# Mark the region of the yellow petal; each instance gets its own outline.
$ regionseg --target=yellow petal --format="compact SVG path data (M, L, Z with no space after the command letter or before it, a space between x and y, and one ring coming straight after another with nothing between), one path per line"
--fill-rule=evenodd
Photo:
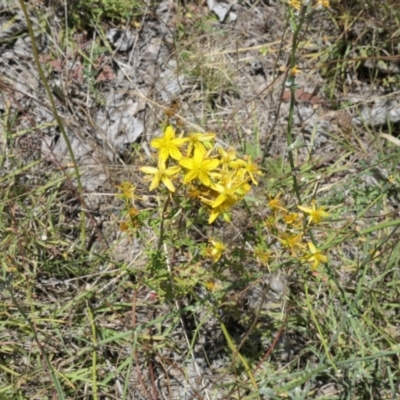
M181 169L180 166L174 166L172 167L171 167L165 170L164 173L165 174L168 176L171 176L176 174L180 172Z
M165 163L167 161L170 154L169 149L165 147L163 147L160 149L159 158L160 161Z
M161 177L163 178L161 179L163 183L171 192L175 192L175 188L171 180L166 176L163 176L165 177Z
M202 161L203 163L204 153L202 151L197 148L195 148L193 158L195 164L197 165L201 165Z
M306 213L310 213L314 211L310 208L298 205L296 206L302 211Z
M220 194L217 198L213 203L212 208L215 208L219 206L225 202L227 198L228 197L224 194Z
M209 218L208 223L211 224L215 221L220 213L221 212L215 211L217 210L212 210Z
M158 149L162 147L164 144L164 138L156 138L152 140L151 139L150 145L154 148Z
M184 158L179 161L179 164L185 168L190 169L194 169L195 167L195 163L193 159L191 158Z
M171 146L169 149L169 154L172 158L176 160L180 160L182 157L182 155L179 149L175 146Z
M155 189L159 186L160 181L160 177L157 173L157 175L155 175L152 181L150 186L149 191L151 191Z
M213 170L217 168L219 164L219 160L213 159L209 159L211 160L207 160L203 161L202 166L204 169L209 170Z
M200 171L199 175L199 179L202 184L206 186L210 186L211 185L211 181L208 175L208 174L203 171Z
M230 165L231 167L235 168L246 167L246 165L247 165L245 161L241 159L237 159L237 160L231 162Z
M206 134L195 132L196 133L192 133L188 136L193 137L198 141L203 142L201 141L206 141L214 139L216 135L215 133L206 133Z
M196 142L194 145L195 149L196 149L202 153L202 154L204 158L204 154L205 155L207 151L203 144L199 142Z
M197 175L196 171L190 170L192 171L187 172L183 180L183 184L184 182L185 184L191 181L197 177Z
M169 140L169 141L173 139L175 136L175 131L173 127L172 126L168 126L165 131L164 135L165 139Z
M318 253L317 252L317 249L313 243L311 242L309 242L307 243L311 253L314 254Z
M322 254L320 254L319 257L320 257L320 261L323 263L326 263L328 259L328 257Z
M206 134L202 134L201 139L201 141L211 140L215 138L216 136L216 134L214 133L204 133Z
M144 167L139 168L140 171L148 174L155 174L159 171L158 170L157 168L144 166Z
M186 138L176 138L172 140L171 143L176 146L179 147L186 143L188 139Z
M213 190L217 192L222 194L223 192L224 194L225 190L224 186L223 186L219 184L212 184L211 187Z
M318 268L319 262L317 259L315 259L312 266L312 270L314 271Z

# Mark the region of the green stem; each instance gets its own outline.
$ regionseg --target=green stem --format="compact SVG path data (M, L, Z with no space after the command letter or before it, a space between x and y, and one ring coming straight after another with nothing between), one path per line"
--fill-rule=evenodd
M298 204L301 205L302 203L299 187L296 174L296 169L294 164L293 151L291 146L293 142L292 132L295 101L295 92L296 88L295 81L295 76L289 74L287 81L287 86L289 87L291 95L290 100L288 121L286 135L286 140L287 144L289 161L292 173L293 182ZM303 6L297 25L295 21L296 17L291 9L290 12L291 26L294 27L290 58L290 69L293 69L296 65L296 52L298 44L298 36L304 22L307 9L308 8Z
M165 224L165 220L164 215L166 212L170 203L171 196L169 195L164 205L161 216L160 230L160 234L158 244L158 251L162 251L161 250L164 240Z
M60 117L57 111L57 109L52 92L40 64L38 51L32 26L25 4L23 0L19 0L20 5L24 15L32 44L32 49L35 62L39 75L47 93L51 106L53 115L56 121L67 147L74 169L77 181L80 200L81 204L83 203L83 189L77 164L70 141L67 135ZM86 235L85 230L85 216L84 207L81 207L81 240L82 250L85 246L85 239Z
M93 344L92 357L92 395L93 400L98 400L97 376L97 355L96 351L97 347L97 330L94 317L93 312L90 306L88 304L88 309L87 309L89 317L89 319L92 331L92 340Z

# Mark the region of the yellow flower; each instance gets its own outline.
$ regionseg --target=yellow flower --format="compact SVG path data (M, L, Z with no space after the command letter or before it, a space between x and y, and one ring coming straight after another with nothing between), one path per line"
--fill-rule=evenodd
M214 292L220 289L221 289L222 286L221 283L214 280L213 280L206 282L206 286L205 284L206 289L212 292Z
M238 164L239 168L238 173L239 177L243 177L243 180L246 174L248 174L250 178L254 185L257 185L258 183L254 176L255 174L260 175L263 173L259 170L257 165L252 162L251 157L252 156L247 156L242 160L238 160Z
M209 159L205 158L206 154L205 154L200 150L197 147L192 158L185 158L180 160L179 164L185 168L189 170L186 174L183 180L183 183L186 184L197 178L203 185L207 186L211 186L210 172L214 170L218 167L219 163L218 159Z
M301 73L300 68L299 70L296 64L294 67L290 69L289 74L291 76L295 76Z
M222 215L225 221L229 223L231 222L229 213L230 209L234 206L238 199L228 199L220 205L213 207L213 205L218 194L218 192L211 191L207 193L205 193L211 197L214 197L214 200L201 196L199 198L206 206L207 209L210 214L209 218L208 223L211 224L217 219L219 215Z
M189 144L187 152L187 157L190 157L192 154L194 149L198 149L204 153L202 154L205 154L207 150L205 146L210 147L209 142L214 139L216 135L213 133L205 133L207 134L199 133L190 133L187 139L189 143Z
M304 260L308 262L312 262L312 270L315 271L318 267L320 263L326 263L328 258L318 250L312 242L308 242L308 246L311 254L304 256Z
M278 239L284 247L288 248L291 251L292 255L297 256L296 250L300 249L304 249L305 246L301 243L301 241L303 234L301 233L296 235L292 235L284 234L279 238Z
M135 207L130 207L128 211L128 215L131 217L135 217L139 215L139 210Z
M122 181L121 184L117 186L117 189L119 189L121 193L118 194L118 198L119 197L123 200L128 203L134 204L135 198L138 199L140 198L135 195L136 186L130 182L128 181Z
M227 223L231 222L230 216L228 211L232 208L231 207L237 202L226 202L214 208L210 208L210 214L209 218L208 223L211 224L217 219L219 215L222 215L224 219Z
M311 207L297 206L300 210L308 214L309 214L308 221L309 225L312 221L316 224L318 224L324 217L328 217L330 215L326 212L325 212L323 207L317 208L316 207L316 203L313 199Z
M167 169L164 161L160 161L158 167L159 168L151 167L141 167L140 170L145 173L154 175L149 190L151 191L158 187L161 181L171 192L175 192L175 188L170 178L172 176L177 174L180 170L180 166L174 166Z
M301 2L298 0L290 0L288 4L289 4L289 6L297 10L298 12L301 8Z
M276 211L281 211L286 213L287 211L284 207L281 200L280 199L281 193L279 193L274 197L276 198L272 198L269 196L268 206L275 212Z
M241 190L244 183L233 179L232 174L228 174L222 177L221 182L212 186L213 190L219 193L218 197L212 202L212 208L220 207L223 203L234 205L240 198Z
M315 6L315 9L320 10L323 8L328 8L330 5L329 0L317 0L317 2Z
M298 213L290 213L284 216L284 220L286 224L296 226L300 223L301 223L300 214Z
M236 159L237 159L236 151L233 149L226 151L221 147L218 147L218 151L220 156L220 162L222 166L227 166L233 168L237 168L237 164L234 164Z
M214 263L218 261L222 255L222 253L226 250L226 246L222 243L211 239L210 242L211 246L208 246L205 251L206 255L211 258L212 258Z
M247 193L251 191L251 186L246 182L244 182L240 184L240 185L237 189L235 193L241 198L243 198Z
M165 163L169 159L167 158L171 157L176 160L180 160L182 157L181 151L179 149L187 140L187 138L175 138L175 132L174 127L168 126L165 131L163 137L159 138L156 138L151 141L151 146L159 150L159 160Z

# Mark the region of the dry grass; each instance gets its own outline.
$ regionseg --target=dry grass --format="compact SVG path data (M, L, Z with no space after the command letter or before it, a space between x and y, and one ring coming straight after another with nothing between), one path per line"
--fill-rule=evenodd
M174 3L167 22L160 22L165 13L149 7L130 21L141 28L132 49L124 54L109 50L104 38L109 26L123 26L114 19L102 24L90 18L81 42L57 20L45 15L54 12L44 7L30 11L48 44L41 60L56 99L57 109L75 153L84 188L81 196L62 138L49 150L44 138L59 137L49 102L32 61L30 69L16 51L10 61L3 56L1 86L1 200L0 239L2 274L0 316L0 398L15 399L57 398L130 399L190 398L205 399L375 399L396 398L399 389L399 221L398 216L400 147L379 136L382 132L398 137L398 124L386 116L396 114L398 22L399 18L395 5L352 2L332 2L332 10L313 17L299 43L299 89L291 134L300 139L293 151L295 170L290 169L285 135L290 107L284 92L291 38L285 7L246 2L237 8L238 21L220 24L203 5ZM162 195L149 192L136 167L154 162L147 144L167 120L166 109L171 121L190 130L215 131L220 145L228 145L259 160L265 175L243 206L234 209L231 226L220 222L211 227L190 201L163 215ZM329 210L330 219L312 231L322 250L329 253L329 262L315 273L283 251L264 221L272 214L266 205L278 192L288 209L297 210L293 178L296 174L304 205L314 197ZM126 218L123 201L115 196L120 181L132 181L137 187L140 228L130 234L119 229ZM120 118L115 125L126 126L129 112L146 127L134 146L107 134L113 130L113 116ZM223 241L229 249L213 267L201 254L210 236ZM114 97L107 126L95 127L97 111L107 107L111 91ZM381 124L367 118L367 107L386 113ZM25 28L8 38L10 45L25 49L16 39L28 38ZM281 257L264 262L258 255L267 250L280 251ZM160 217L165 223L165 242L159 247ZM217 290L208 290L210 275ZM7 46L0 48L2 54L9 54ZM55 83L63 94L57 98Z

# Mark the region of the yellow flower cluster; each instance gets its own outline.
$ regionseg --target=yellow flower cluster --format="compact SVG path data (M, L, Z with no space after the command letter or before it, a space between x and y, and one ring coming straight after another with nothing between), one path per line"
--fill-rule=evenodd
M224 149L215 145L214 140L216 135L212 133L194 133L181 137L176 137L176 132L172 126L168 126L165 130L164 135L151 141L151 146L158 151L158 163L157 167L144 166L139 169L143 172L152 175L149 191L156 189L162 182L173 194L176 190L174 180L186 187L190 197L197 198L210 213L209 224L213 223L221 214L226 221L230 221L228 211L251 190L250 182L257 185L256 176L263 174L249 156L240 158L233 149Z
M311 224L316 225L321 223L322 219L330 215L321 207L317 207L315 201L312 201L310 207L302 206L296 206L299 210L308 215L308 224L306 225L302 214L288 211L280 198L280 193L275 197L269 199L268 204L272 214L266 221L266 226L273 234L281 244L284 249L289 252L291 256L296 258L304 262L308 262L312 263L312 271L316 270L321 263L326 263L328 259L311 241L305 242L304 237L307 227Z
M223 253L226 249L226 246L222 243L213 239L210 239L209 242L210 242L208 246L206 248L204 252L205 255L213 260L214 263L218 261L221 257Z
M289 0L288 3L289 6L297 11L300 11L303 6L308 6L310 2L310 0L302 0L304 1L296 0ZM321 9L330 7L330 5L329 0L316 0L316 1L313 6L316 10L320 10Z

